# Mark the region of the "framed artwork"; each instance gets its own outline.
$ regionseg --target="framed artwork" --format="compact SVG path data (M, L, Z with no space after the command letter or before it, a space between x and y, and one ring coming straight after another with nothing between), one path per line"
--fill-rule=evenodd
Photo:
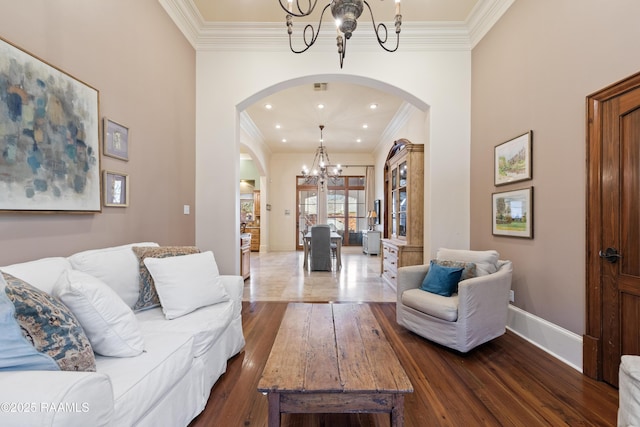
M532 179L532 141L533 131L528 132L518 136L510 140L498 145L494 149L494 185L499 186L522 181Z
M104 155L128 161L129 133L128 128L105 117L103 125L103 151Z
M104 206L109 207L127 207L129 204L129 178L127 174L105 170L103 178L104 186Z
M99 132L99 92L94 88L8 42L0 37L0 125L0 211L57 212L76 212L89 213L101 211Z
M518 237L533 239L533 187L523 189L494 193L492 195L492 235Z

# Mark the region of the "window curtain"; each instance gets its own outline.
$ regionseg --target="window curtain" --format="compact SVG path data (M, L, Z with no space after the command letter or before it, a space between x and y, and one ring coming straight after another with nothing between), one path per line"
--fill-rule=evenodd
M375 167L371 166L367 166L365 172L365 204L367 211L367 217L369 217L369 213L374 210L375 190Z

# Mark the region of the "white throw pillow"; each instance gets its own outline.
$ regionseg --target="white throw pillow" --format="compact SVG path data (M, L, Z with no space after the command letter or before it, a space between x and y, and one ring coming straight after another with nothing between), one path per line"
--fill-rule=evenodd
M81 271L69 269L63 272L53 288L53 295L59 298L71 311L77 318L85 332L95 352L103 356L120 357L132 357L141 354L144 349L144 342L138 322L133 312L117 294L117 293L101 280Z
M143 242L98 249L88 250L71 255L68 259L74 270L82 271L95 277L101 280L114 290L123 300L128 306L132 308L138 299L140 287L139 282L139 275L140 269L139 262L131 247L136 246L159 246L154 242Z
M173 319L191 312L201 307L229 300L229 297L222 283L214 256L211 251L201 253L163 258L146 257L144 262L154 281L164 314L167 319Z

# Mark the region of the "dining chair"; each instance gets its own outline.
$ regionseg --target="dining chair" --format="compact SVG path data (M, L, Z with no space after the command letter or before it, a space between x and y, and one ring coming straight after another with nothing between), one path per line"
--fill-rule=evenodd
M311 228L311 240L310 244L311 266L311 271L331 271L332 269L331 247L330 236L330 229L329 225L320 224L322 225L316 225Z

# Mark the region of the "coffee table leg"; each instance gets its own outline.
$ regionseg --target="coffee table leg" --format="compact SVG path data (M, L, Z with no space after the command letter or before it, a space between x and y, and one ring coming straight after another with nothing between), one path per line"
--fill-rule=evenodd
M272 392L268 392L268 427L280 427L280 393Z
M391 427L404 427L404 396L405 395L401 394L394 397L394 404L391 413Z

